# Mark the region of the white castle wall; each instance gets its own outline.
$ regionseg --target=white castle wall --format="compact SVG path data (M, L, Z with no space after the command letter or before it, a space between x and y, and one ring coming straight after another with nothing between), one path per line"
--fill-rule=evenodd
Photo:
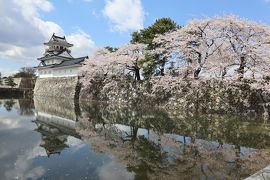
M68 67L56 68L50 69L52 68L40 69L37 71L37 75L39 78L43 78L58 77L71 77L78 76L80 71L79 68L81 67L77 66L72 66L74 67Z

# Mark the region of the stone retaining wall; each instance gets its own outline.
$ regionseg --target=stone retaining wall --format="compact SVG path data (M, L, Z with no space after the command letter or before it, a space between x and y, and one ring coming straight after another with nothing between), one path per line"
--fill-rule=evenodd
M249 116L260 116L268 119L270 112L270 93L261 89L254 89L250 87L250 84L243 82L229 82L217 80L209 80L205 81L200 81L192 82L184 81L174 86L156 84L147 81L143 82L131 82L119 81L110 86L107 84L95 84L89 89L82 89L81 98L82 99L105 101L118 104L139 105L157 106L166 108L167 110L174 111L183 111L209 113L226 113L241 114Z
M38 78L36 81L35 87L34 90L34 96L50 97L63 98L74 98L79 92L80 89L78 87L78 77L60 77L58 78Z
M73 98L64 98L48 97L44 97L36 96L34 97L34 101L35 109L39 112L41 112L64 118L65 118L76 121L79 114L80 113L78 105L76 104L75 103Z

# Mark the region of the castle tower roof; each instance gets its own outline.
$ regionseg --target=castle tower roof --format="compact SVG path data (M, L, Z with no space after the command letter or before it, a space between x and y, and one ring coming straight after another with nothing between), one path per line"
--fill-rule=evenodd
M56 45L66 47L71 47L74 45L69 43L66 41L66 40L65 36L61 37L60 36L56 36L55 33L54 33L48 42L44 43L44 45L51 46Z

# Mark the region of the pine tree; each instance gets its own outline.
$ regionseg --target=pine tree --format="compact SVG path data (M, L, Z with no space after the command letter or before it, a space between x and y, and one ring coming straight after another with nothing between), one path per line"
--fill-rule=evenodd
M156 20L155 23L150 26L146 28L133 33L132 34L132 38L130 42L133 43L141 43L146 45L148 50L154 50L159 46L152 40L158 35L162 35L171 32L176 31L176 30L181 28L181 26L177 25L172 19L168 18L162 18ZM153 75L154 74L158 74L162 76L164 76L165 75L164 70L167 59L163 57L162 56L161 54L157 53L155 54L147 55L146 58L140 63L147 63L147 66L143 66L143 75L145 79L146 79Z
M2 75L0 71L0 86L3 85L2 79Z
M9 77L11 76L7 77L5 80L5 83L7 86L11 86L12 88L17 85L14 81L13 77Z

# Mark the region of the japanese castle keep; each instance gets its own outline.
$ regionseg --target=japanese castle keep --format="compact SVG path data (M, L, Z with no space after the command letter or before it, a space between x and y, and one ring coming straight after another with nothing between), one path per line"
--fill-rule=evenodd
M79 69L84 61L88 58L87 56L83 57L77 58L72 57L70 48L74 45L67 42L65 36L64 37L60 37L53 34L49 42L45 43L43 44L49 48L45 49L44 57L37 58L40 62L37 68L37 74L38 78L62 77L67 77L78 76L79 70Z
M43 44L46 46L43 56L37 59L39 62L38 66L36 67L36 71L37 79L34 91L34 96L47 96L59 98L58 97L72 98L76 95L78 87L79 81L78 83L80 68L83 64L88 58L88 56L80 57L75 59L71 54L70 48L74 45L69 43L68 43L65 37L60 37L53 34L49 41Z

